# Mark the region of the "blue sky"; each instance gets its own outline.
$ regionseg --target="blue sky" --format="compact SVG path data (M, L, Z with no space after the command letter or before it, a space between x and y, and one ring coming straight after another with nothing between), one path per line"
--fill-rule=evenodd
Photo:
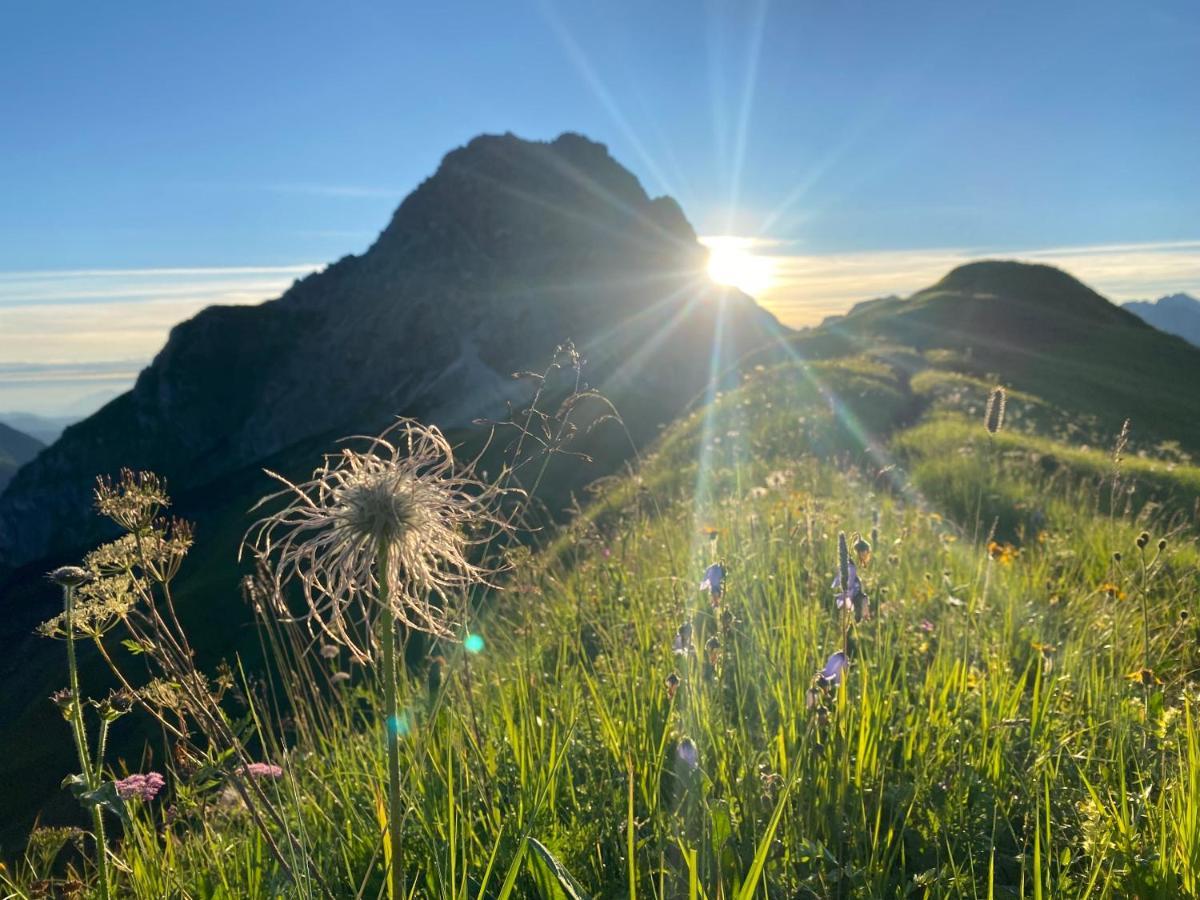
M510 130L535 139L574 129L604 142L652 193L674 194L700 233L755 237L788 275L765 300L799 323L866 296L915 289L935 264L981 254L1067 252L1081 274L1120 299L1200 287L1200 180L1195 163L1200 145L1200 12L1193 2L716 3L492 2L473 3L5 3L0 11L0 301L0 366L146 360L173 322L209 299L249 303L288 283L298 268L365 249L404 194L435 169L442 154L478 133ZM254 269L243 276L171 275L174 295L144 290L164 278L141 270ZM0 381L0 411L41 401ZM126 278L72 274L99 268L136 272Z

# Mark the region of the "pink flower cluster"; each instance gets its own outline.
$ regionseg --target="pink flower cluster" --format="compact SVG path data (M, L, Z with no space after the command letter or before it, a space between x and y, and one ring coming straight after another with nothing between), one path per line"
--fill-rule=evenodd
M257 779L263 778L278 779L282 776L283 772L282 768L277 765L267 763L255 762L243 767L239 767L237 774Z
M133 774L115 782L115 786L118 794L124 800L136 798L147 802L153 800L165 785L164 777L155 771L144 774Z

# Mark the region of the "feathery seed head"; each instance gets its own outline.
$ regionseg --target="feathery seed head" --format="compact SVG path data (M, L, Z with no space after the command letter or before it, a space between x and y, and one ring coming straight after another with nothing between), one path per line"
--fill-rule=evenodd
M83 568L75 566L62 566L48 573L46 577L51 581L63 588L74 588L88 581L90 577L89 573Z
M680 682L678 675L672 672L665 678L665 683L667 690L668 700L673 699L678 689Z
M988 433L995 436L1002 428L1004 423L1006 400L1006 392L1003 387L997 386L991 392L988 398L985 415L985 426Z
M358 662L371 659L370 641L359 635L358 621L371 622L383 597L396 618L407 627L442 637L453 637L456 625L450 605L451 595L483 582L497 571L472 561L472 550L506 527L492 510L501 490L476 480L470 465L460 465L440 430L402 418L376 438L363 438L366 447L329 455L310 481L297 485L272 472L267 473L287 486L284 490L263 499L255 508L279 499L291 500L285 508L262 519L252 528L254 549L261 559L271 561L269 599L279 615L290 615L282 587L295 580L306 600L308 623L329 641L347 647ZM387 584L379 584L378 573L386 570Z
M854 543L854 549L857 561L860 566L866 566L870 559L872 548L872 542L868 542L860 535L856 535L856 539Z
M1131 419L1125 419L1114 446L1112 459L1114 468L1114 472L1118 470L1124 458L1124 454L1128 446L1130 431Z

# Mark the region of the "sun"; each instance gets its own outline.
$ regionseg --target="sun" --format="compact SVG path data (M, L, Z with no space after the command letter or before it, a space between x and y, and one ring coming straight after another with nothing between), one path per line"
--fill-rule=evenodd
M760 243L756 239L724 235L703 237L700 242L708 248L710 253L707 269L710 279L718 284L734 287L749 295L758 296L773 285L775 264L771 257L754 253L753 248Z

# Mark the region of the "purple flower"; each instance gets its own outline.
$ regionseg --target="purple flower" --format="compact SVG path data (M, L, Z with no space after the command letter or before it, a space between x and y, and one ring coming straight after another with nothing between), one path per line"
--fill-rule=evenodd
M842 673L847 669L849 662L846 654L842 651L837 651L829 657L825 666L817 675L818 680L824 684L831 686L835 686L839 684Z
M692 626L690 622L684 622L678 629L673 640L673 653L681 655L689 655L694 653L694 645L692 639Z
M835 573L835 577L831 585L832 589L851 595L861 591L861 583L858 576L856 565L852 561L847 565L848 571L848 586L843 592L840 573Z
M115 782L116 790L121 799L126 800L137 798L147 802L152 801L165 785L164 777L160 773L154 772L143 774L133 774Z
M869 618L869 604L867 595L863 589L854 563L850 562L847 566L848 575L846 588L842 589L840 573L836 574L831 586L834 590L838 592L835 599L837 608L854 611L858 619Z
M265 778L278 779L282 776L283 771L280 766L267 763L255 762L243 767L238 767L237 774L257 779Z
M700 590L707 590L711 593L712 599L715 603L722 598L726 572L725 567L719 563L715 563L706 570L704 577L699 586Z
M676 755L678 760L691 770L697 769L699 765L699 753L696 744L689 737L684 737L679 742L676 748Z

